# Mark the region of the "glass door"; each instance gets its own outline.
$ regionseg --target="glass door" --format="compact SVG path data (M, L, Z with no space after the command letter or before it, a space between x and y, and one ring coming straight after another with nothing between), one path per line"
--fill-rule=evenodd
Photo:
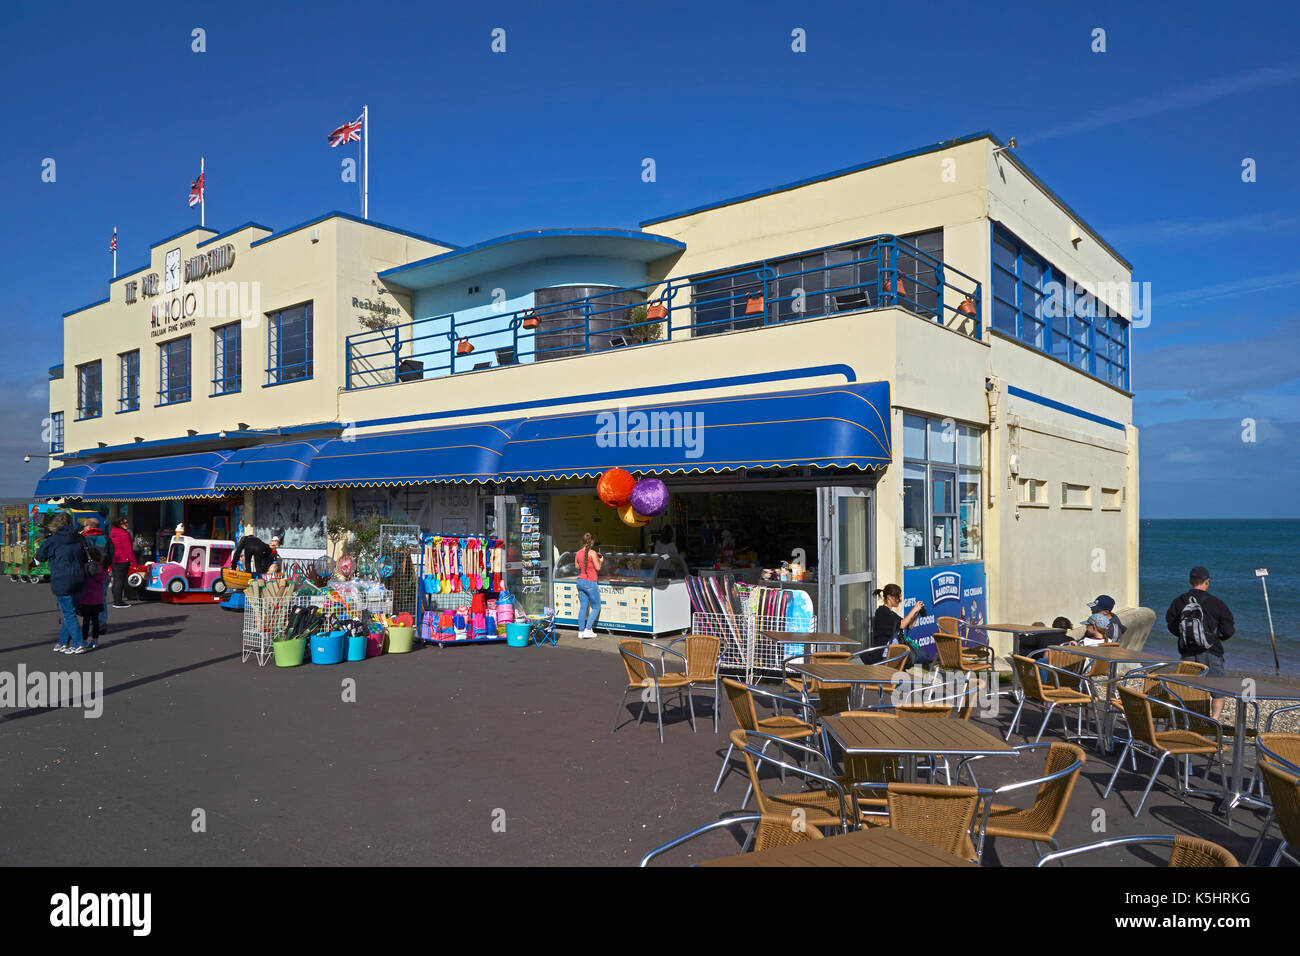
M819 557L819 608L818 631L833 632L866 645L869 639L872 610L871 593L874 587L874 499L871 489L841 487L819 488L819 535L821 550Z

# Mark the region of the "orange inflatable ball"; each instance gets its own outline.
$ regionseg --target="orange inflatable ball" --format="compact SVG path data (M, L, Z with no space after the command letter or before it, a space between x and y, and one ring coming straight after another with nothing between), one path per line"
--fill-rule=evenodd
M607 505L617 508L626 505L636 484L632 475L624 469L618 468L613 468L606 471L600 478L597 485L597 494L601 501Z
M650 521L650 517L639 514L629 503L618 508L618 513L621 520L627 525L634 527L640 527L645 525Z

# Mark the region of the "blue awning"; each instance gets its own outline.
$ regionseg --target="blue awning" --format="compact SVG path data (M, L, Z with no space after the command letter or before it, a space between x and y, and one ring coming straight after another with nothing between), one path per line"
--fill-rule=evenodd
M496 480L505 444L520 424L519 419L333 439L323 445L310 466L310 485L320 487L338 487L418 484L428 482L479 482Z
M65 465L53 468L38 480L34 494L36 499L74 497L81 497L87 480L95 471L98 466L97 462Z
M218 452L203 452L173 456L100 462L86 480L80 496L84 501L135 501L211 497L217 497L222 493L214 488L219 467L226 461L226 455Z
M621 408L528 418L506 444L499 480L518 480L597 475L614 466L641 473L683 473L733 470L743 468L834 467L869 470L886 467L892 459L889 424L890 392L886 381Z
M314 459L326 442L319 441L314 443L296 442L252 446L229 453L217 469L215 488L220 491L240 489L289 488L307 488L309 471Z

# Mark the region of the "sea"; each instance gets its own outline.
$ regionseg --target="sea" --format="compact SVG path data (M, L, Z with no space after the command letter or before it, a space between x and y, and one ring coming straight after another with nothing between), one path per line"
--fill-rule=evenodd
M1188 588L1188 572L1195 565L1204 565L1211 573L1210 592L1226 602L1233 614L1237 634L1225 644L1225 668L1230 672L1269 676L1276 673L1263 588L1255 570L1268 569L1267 587L1282 676L1300 679L1300 520L1142 519L1140 523L1140 604L1156 611L1157 620L1146 648L1175 650L1176 642L1165 627L1164 616L1172 600Z

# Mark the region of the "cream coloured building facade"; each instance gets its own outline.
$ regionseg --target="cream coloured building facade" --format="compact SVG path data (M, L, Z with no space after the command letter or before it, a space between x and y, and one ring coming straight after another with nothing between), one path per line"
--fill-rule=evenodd
M336 214L279 233L252 223L223 234L195 229L152 246L149 265L111 283L107 301L65 315L65 351L50 381L50 410L64 415L61 450L37 494L81 496L109 507L163 508L160 526L185 502L227 501L231 528L268 529L266 511L295 496L314 495L319 512L349 516L363 507L385 507L431 529L451 520L477 525L506 495L549 495L556 553L572 548L561 512L583 519L598 470L611 464L662 477L685 507L648 527L676 522L699 559L716 558L718 530L745 537L767 566L802 550L818 568L817 607L823 623L865 639L872 587L903 583L909 602L946 571L978 572L983 620L1082 619L1084 601L1109 592L1121 607L1137 604L1138 475L1128 363L1131 266L990 134L978 134L809 180L642 223L640 229L540 230L462 248ZM585 447L565 424L620 407L658 407L703 411L705 452L697 461L638 449ZM888 427L843 433L834 401L857 398ZM163 348L188 337L188 396L163 375ZM122 411L122 355L138 350L138 408ZM171 462L193 487L161 488L144 462ZM228 391L230 340L217 331L238 323L239 389ZM100 362L101 413L87 416L87 368ZM540 451L563 438L575 450L572 462L546 461ZM804 426L781 417L782 408L813 407ZM781 446L794 434L812 443L796 455ZM377 314L395 327L368 331L361 320ZM303 308L310 303L310 347L305 344ZM499 448L480 436L481 428L503 436ZM654 324L659 340L637 341Z

